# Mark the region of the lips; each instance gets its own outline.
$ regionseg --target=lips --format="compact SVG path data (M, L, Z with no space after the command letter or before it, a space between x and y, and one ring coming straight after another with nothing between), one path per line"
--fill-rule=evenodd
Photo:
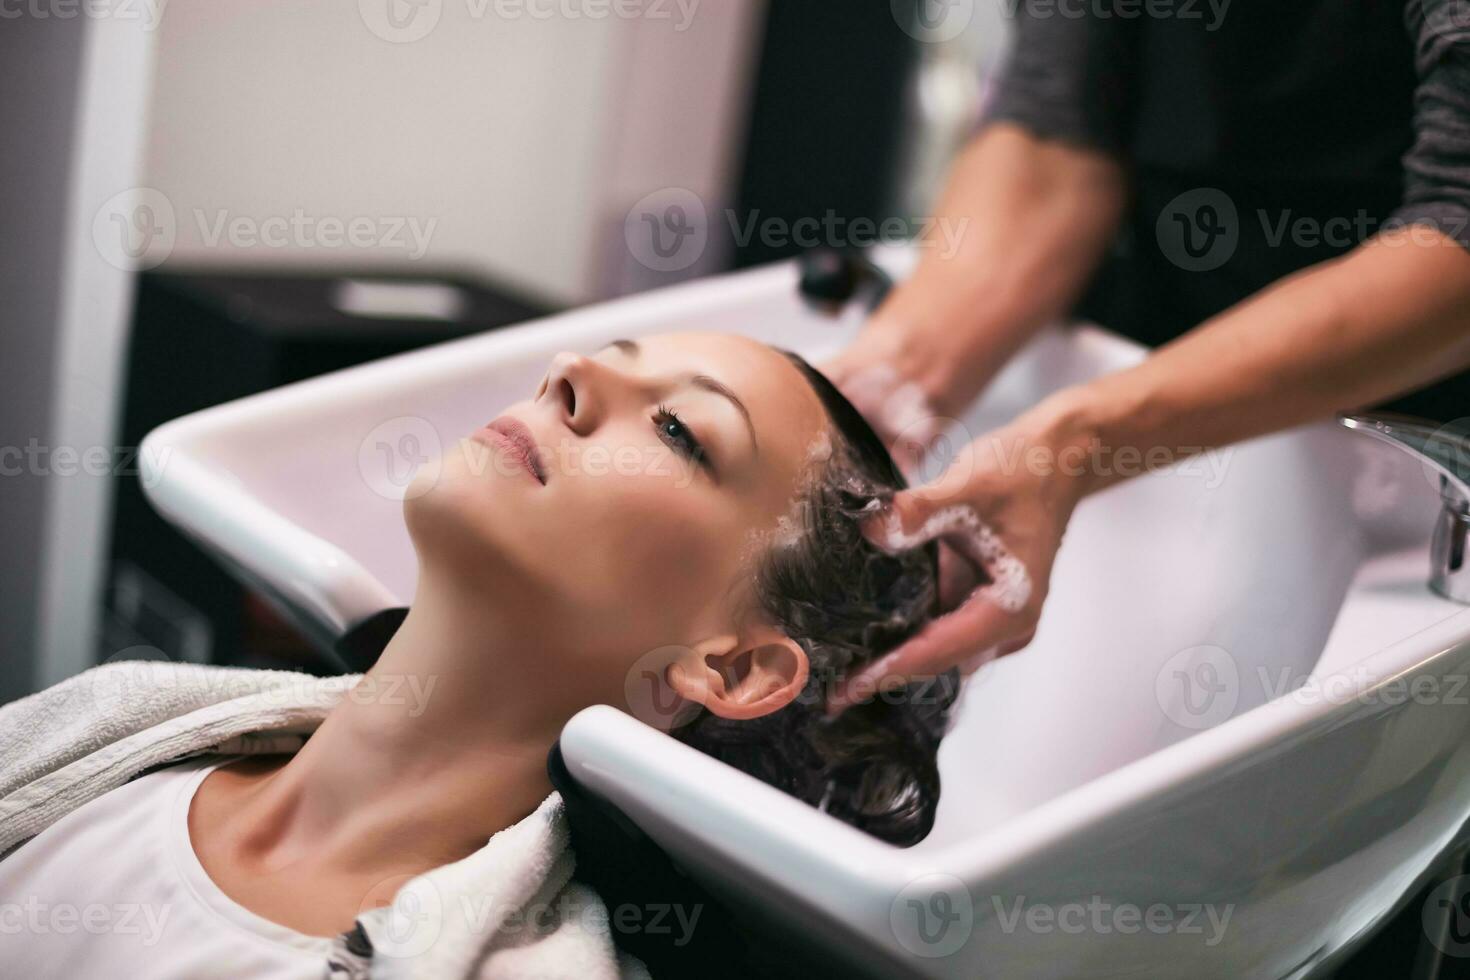
M546 475L535 440L530 430L525 424L510 416L501 416L474 434L482 441L502 450L510 459L523 467L529 475L545 486Z

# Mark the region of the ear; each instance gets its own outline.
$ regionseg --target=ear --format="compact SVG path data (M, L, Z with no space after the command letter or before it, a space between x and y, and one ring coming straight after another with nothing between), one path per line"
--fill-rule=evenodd
M733 720L748 720L772 713L793 702L805 687L809 671L808 658L800 645L773 628L759 628L742 637L719 637L695 646L689 653L669 666L666 676L668 683L685 700L699 703L716 716Z

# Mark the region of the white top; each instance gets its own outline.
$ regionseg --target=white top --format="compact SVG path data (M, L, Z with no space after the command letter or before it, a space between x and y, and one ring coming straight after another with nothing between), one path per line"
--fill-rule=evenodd
M6 976L170 980L247 977L268 980L321 980L332 940L309 936L256 915L227 897L208 876L196 856L189 838L187 816L192 795L209 771L236 758L210 755L163 768L112 790L68 813L0 862L0 963Z

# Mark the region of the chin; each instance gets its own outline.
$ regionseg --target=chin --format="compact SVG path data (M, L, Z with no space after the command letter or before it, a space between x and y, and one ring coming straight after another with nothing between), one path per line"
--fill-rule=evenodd
M403 516L421 568L436 568L455 581L481 583L503 591L519 583L546 582L546 557L556 550L545 528L515 486L506 487L507 477L493 472L466 472L446 458L440 473L417 476L403 502Z
M465 463L465 457L474 450L462 445L445 454L442 458L422 467L409 485L403 500L404 520L411 537L422 554L426 546L438 551L445 542L460 539L461 548L481 539L496 537L494 525L512 523L509 513L515 506L515 495L496 485L500 480L492 469L477 471Z

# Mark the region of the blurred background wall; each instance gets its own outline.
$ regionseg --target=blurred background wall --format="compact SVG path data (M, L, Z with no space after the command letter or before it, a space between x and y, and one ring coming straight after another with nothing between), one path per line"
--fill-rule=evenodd
M0 702L54 682L94 663L93 642L111 497L111 479L86 477L64 452L112 444L133 275L106 260L93 245L92 220L113 193L136 182L145 134L154 36L135 21L52 17L7 18L0 33L0 85L9 94L0 105L0 256L0 444L5 450L0 477L0 624Z
M279 249L209 240L218 214L263 218L276 215L415 217L433 227L427 260L482 268L561 304L585 302L599 294L608 253L602 234L612 229L620 242L623 218L634 201L658 187L686 187L709 200L722 200L737 161L763 1L700 3L687 15L672 0L644 18L532 16L533 6L469 0L428 4L402 30L367 16L356 1L298 4L250 0L171 0L161 28L145 182L167 196L181 215L171 261L184 265L374 262L399 265L403 252L391 247L331 249L290 246Z

